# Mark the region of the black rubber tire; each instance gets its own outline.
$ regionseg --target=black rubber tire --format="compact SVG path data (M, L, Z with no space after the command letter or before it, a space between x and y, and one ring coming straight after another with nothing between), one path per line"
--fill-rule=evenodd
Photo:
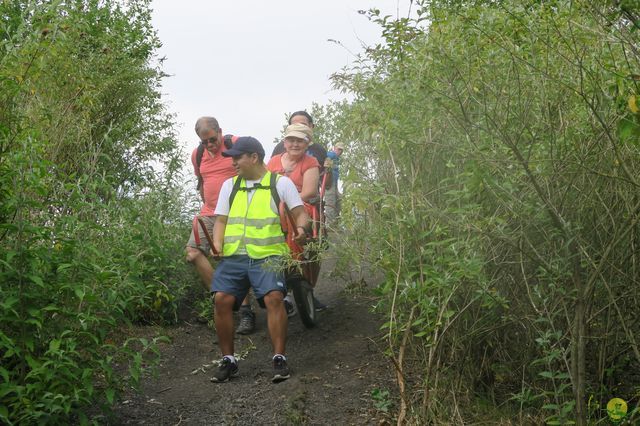
M292 287L295 300L299 315L303 323L306 328L312 328L316 326L317 320L314 300L313 289L307 281L303 279L298 279Z

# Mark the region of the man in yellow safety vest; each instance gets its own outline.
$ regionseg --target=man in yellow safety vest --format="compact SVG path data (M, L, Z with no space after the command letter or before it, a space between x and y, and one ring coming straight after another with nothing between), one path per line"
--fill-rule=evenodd
M215 322L219 345L223 356L220 366L211 380L215 382L225 382L238 374L238 363L234 355L233 326L233 311L237 309L251 287L260 306L266 308L268 328L274 350L273 363L274 373L272 382L280 382L290 377L285 351L288 320L283 301L286 291L284 272L274 267L278 260L289 251L281 225L278 204L281 199L290 210L295 222L295 240L300 243L304 242L309 221L296 187L288 177L272 175L266 168L264 162L265 151L259 141L252 137L239 137L231 149L224 151L221 155L231 157L238 176L225 181L221 189L215 211L216 219L213 242L217 253L222 253L222 259L214 274L212 285L215 301Z

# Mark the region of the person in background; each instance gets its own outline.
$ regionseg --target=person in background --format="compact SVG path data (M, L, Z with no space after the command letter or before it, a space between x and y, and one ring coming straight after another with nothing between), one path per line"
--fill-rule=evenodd
M330 227L336 224L340 211L340 195L338 187L339 177L339 173L340 157L344 151L344 145L340 143L336 143L331 151L327 152L327 157L324 166L331 169L332 177L332 183L330 187L325 189L325 215L327 223Z
M295 185L303 201L308 215L312 217L314 207L311 202L318 199L318 191L320 175L320 165L315 157L308 154L308 150L312 137L312 132L311 128L301 123L295 123L288 126L285 131L283 141L285 152L272 157L267 165L267 169L275 173L289 177ZM285 297L285 306L289 317L295 315L295 308L290 294ZM325 310L327 306L314 297L315 310Z
M215 209L216 219L213 242L217 252L222 254L222 259L213 277L212 289L214 293L216 333L223 357L217 371L211 381L216 382L225 382L238 375L238 363L234 355L233 310L237 309L251 287L259 304L267 309L267 322L274 353L272 382L280 382L290 377L285 350L288 320L283 301L287 290L284 272L274 267L289 251L281 225L279 212L274 195L274 189L279 199L287 205L294 219L295 233L294 238L300 245L305 242L309 219L295 185L288 177L273 175L268 171L263 161L265 153L259 141L252 137L240 137L231 149L224 152L224 156L231 157L239 176L225 181L220 191L219 201Z
M203 203L199 215L205 224L210 235L212 234L215 221L214 211L218 200L220 189L224 181L237 174L231 159L222 155L226 148L222 131L217 120L213 117L201 117L196 121L195 131L204 147L198 162L198 148L194 149L191 156L194 172L200 181L198 189ZM194 265L205 290L209 293L213 274L213 268L207 256L210 248L204 232L201 227L194 221L191 234L186 246L186 260ZM240 314L241 319L238 330L239 334L247 334L252 332L255 326L255 315L247 298L244 302Z
M317 159L306 152L311 142L312 132L311 128L303 124L290 124L286 129L284 134L283 143L286 149L283 153L273 156L267 165L267 169L290 178L296 187L303 201L307 203L314 199L318 196L319 176L320 165ZM312 207L307 207L309 213Z
M303 124L310 128L313 131L314 126L313 119L310 114L305 111L297 111L292 113L288 121L288 125L295 124ZM319 144L310 142L307 148L308 154L316 158L321 166L320 171L322 175L323 169L323 165L327 156L327 150ZM281 140L272 151L272 157L281 154L285 152L284 140Z

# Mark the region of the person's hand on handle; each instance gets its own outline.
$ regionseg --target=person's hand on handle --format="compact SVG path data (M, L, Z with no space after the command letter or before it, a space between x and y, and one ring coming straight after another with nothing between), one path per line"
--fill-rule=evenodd
M212 249L211 248L211 253L212 257L216 260L220 260L221 259L222 247L220 246L215 242L214 241L214 245Z
M307 234L306 229L301 226L297 226L294 238L294 240L297 244L302 245L306 243L307 238Z
M218 215L215 222L213 232L212 250L214 259L218 260L221 259L223 253L224 237L224 232L226 227L227 221L227 216Z

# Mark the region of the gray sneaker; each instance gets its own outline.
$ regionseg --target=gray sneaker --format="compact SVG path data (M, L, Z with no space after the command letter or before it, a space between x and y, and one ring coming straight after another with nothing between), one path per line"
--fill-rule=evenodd
M286 359L282 356L278 355L273 358L273 365L274 375L272 379L272 383L277 383L285 380L290 377L290 373L288 368Z
M313 301L314 299L314 302L315 310L319 312L319 311L323 311L327 309L328 307L328 306L320 301L314 296Z
M285 299L284 302L285 308L287 315L289 318L295 316L296 314L296 309L294 304L289 301Z
M229 358L225 357L222 360L218 369L210 381L219 383L229 381L231 377L236 377L239 371L237 363L232 362Z
M245 335L249 334L253 332L255 328L255 314L252 310L248 309L244 309L240 308L240 318L238 327L236 329L237 334Z

